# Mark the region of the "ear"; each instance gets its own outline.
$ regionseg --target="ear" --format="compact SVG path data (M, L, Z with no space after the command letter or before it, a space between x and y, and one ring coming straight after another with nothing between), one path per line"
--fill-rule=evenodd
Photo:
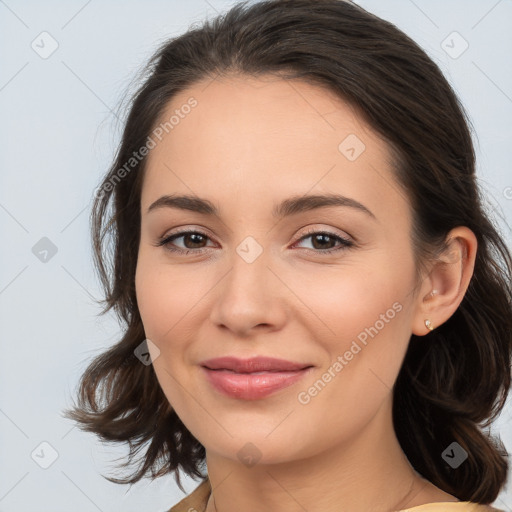
M477 248L477 241L473 232L465 226L459 226L450 231L446 237L447 249L434 261L428 275L423 281L417 299L412 328L412 333L418 336L428 334L430 330L425 323L428 319L434 329L448 320L457 309L464 297L473 273Z

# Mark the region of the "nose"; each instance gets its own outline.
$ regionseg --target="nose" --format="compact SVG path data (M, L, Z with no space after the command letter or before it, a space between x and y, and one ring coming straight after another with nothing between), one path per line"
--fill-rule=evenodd
M229 330L235 337L249 337L264 330L268 332L272 332L281 329L287 320L288 310L286 306L286 288L270 267L264 251L256 260L250 263L246 261L235 252L231 268L225 275L214 289L210 319L220 329Z

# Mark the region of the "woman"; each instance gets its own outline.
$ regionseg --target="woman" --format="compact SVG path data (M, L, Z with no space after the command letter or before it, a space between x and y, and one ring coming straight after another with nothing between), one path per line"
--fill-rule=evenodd
M474 150L463 108L437 66L411 39L389 23L348 2L337 0L271 0L234 6L227 14L164 44L148 64L149 75L133 100L116 160L97 191L92 220L97 265L106 291L106 310L115 309L127 326L120 342L92 362L82 378L77 406L68 415L105 440L130 443L129 463L145 448L134 474L114 482L134 483L148 473L155 477L180 471L203 480L196 490L170 511L378 511L489 510L507 479L505 447L483 431L502 409L509 389L512 342L511 256L484 210L476 183Z

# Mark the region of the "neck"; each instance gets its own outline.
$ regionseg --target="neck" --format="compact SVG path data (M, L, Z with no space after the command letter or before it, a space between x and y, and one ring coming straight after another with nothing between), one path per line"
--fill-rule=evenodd
M302 512L306 510L322 510L326 512L337 512L341 510L387 512L417 505L418 496L428 483L412 468L400 446L392 428L391 405L390 399L363 429L354 436L328 450L307 458L297 458L278 464L258 464L248 468L237 460L229 459L207 452L207 466L212 491L206 512L233 512L241 510L248 512L269 512L277 510L284 512Z

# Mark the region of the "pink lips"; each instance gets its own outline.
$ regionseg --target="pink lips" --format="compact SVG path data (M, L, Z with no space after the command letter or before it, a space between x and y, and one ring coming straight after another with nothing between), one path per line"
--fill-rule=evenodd
M276 391L289 386L301 379L311 369L312 365L292 362L285 360L266 357L257 357L244 360L233 357L223 357L204 361L200 364L209 382L219 391L231 397L249 400L255 400L267 396Z

